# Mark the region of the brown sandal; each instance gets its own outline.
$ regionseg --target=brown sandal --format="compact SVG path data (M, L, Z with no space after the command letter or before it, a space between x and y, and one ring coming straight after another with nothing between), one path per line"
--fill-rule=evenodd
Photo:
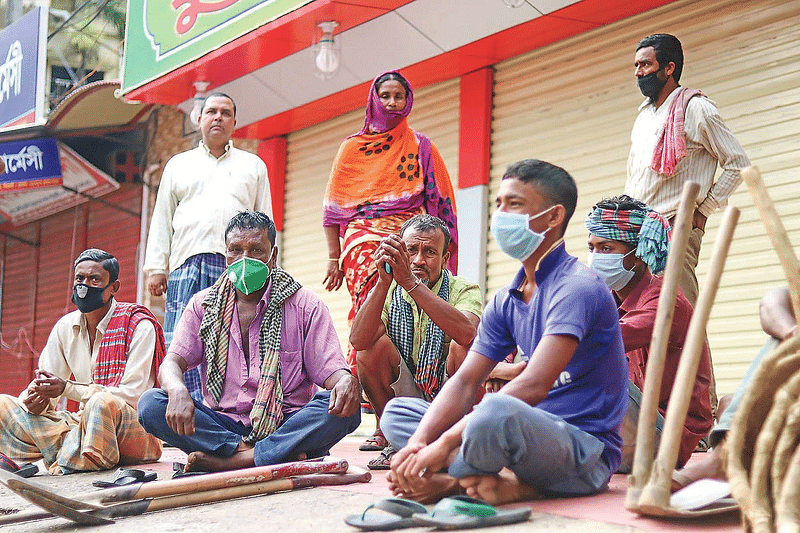
M359 451L381 451L388 446L388 442L380 429L376 429L375 433L370 437L366 439L364 443L359 446Z
M371 470L390 470L391 458L399 451L391 446L387 446L382 450L380 456L368 462L367 466Z

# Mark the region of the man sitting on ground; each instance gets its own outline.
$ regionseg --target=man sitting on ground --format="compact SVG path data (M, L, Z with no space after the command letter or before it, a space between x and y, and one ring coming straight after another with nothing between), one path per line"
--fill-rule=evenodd
M404 223L399 236L393 235L384 238L375 254L379 281L353 320L349 341L357 351L358 375L377 416L381 417L385 404L394 397L414 397L429 401L438 393L448 376L452 376L463 361L474 338L481 311L481 294L478 286L452 274L445 267L449 258L450 233L444 222L433 216L424 214L415 216ZM389 469L391 457L398 451L388 445L378 458L368 462L369 469ZM390 265L392 274L387 273L383 265Z
M139 403L139 419L147 431L189 454L186 471L228 470L326 455L332 446L360 425L359 384L349 371L327 307L312 291L302 287L277 265L276 227L266 214L247 210L232 217L225 232L227 270L212 287L195 294L182 315L159 376L163 389L154 389L143 395ZM193 400L184 382L184 371L199 366L204 400ZM327 390L317 392L317 385Z
M41 354L35 378L19 398L0 394L0 450L14 460L31 461L42 458L51 475L110 469L117 465L158 461L162 451L161 442L146 432L137 421L136 404L141 394L155 385L159 365L164 358L165 348L161 326L149 310L136 304L117 302L114 297L120 288L118 260L100 249L87 249L75 259L72 300L79 309L62 317L55 325ZM78 413L55 410L61 396L80 403L81 409Z
M626 407L626 366L615 302L601 278L566 252L562 237L577 202L577 187L567 171L540 160L523 160L509 167L501 182L491 228L500 249L523 264L510 286L501 289L484 310L476 338L465 360L430 405L416 398L395 398L386 405L381 425L391 444L403 447L393 459L389 480L393 493L419 500L434 500L463 486L468 495L499 504L541 495L588 495L604 490L620 462L621 437L617 431ZM496 393L486 395L470 414L475 399L494 366L515 349L530 358L524 370ZM448 474L438 472L448 467Z
M663 278L652 275L661 273L666 265L670 236L670 224L659 214L638 200L623 195L598 202L584 220L588 231L589 266L605 280L618 302L621 330L628 363L628 380L629 398L628 409L620 430L624 440L620 473L630 473L635 449L638 419L649 349L654 327ZM709 391L711 375L708 347L704 344L678 452L678 468L682 467L690 458L699 441L708 434L713 422ZM679 287L670 331L660 392L657 420L657 439L660 434L693 310Z

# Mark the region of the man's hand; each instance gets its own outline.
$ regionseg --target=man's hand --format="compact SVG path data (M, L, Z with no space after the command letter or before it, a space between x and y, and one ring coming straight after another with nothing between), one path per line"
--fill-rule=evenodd
M30 414L38 415L48 409L50 399L40 395L34 391L33 387L27 388L27 395L23 400L24 405Z
M705 232L706 221L707 223L707 217L700 212L699 210L695 210L693 214L692 227L700 229Z
M66 385L66 381L45 370L38 369L33 384L35 393L45 398L56 398L62 395Z
M360 407L360 393L358 380L349 373L345 373L345 375L341 376L331 390L328 412L333 415L344 418L354 415Z
M170 428L179 435L184 436L193 435L195 431L195 421L194 414L195 408L194 403L186 387L182 390L170 393L165 416L167 422Z
M389 264L392 269L392 275L395 281L402 287L407 290L413 287L418 279L411 273L411 266L410 257L404 242L398 235L390 235L381 239L381 243L376 253L376 265L380 274L382 270L382 263L378 259Z
M339 290L342 284L344 276L344 271L340 269L338 262L330 261L327 264L327 270L326 275L323 281L324 286L327 291Z
M167 275L158 273L160 274L150 274L148 281L148 289L149 293L153 296L161 296L165 294L167 290Z

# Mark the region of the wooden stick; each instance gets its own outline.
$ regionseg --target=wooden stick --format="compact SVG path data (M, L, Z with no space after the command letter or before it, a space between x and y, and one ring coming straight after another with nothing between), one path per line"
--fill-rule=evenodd
M696 378L700 355L706 338L706 326L719 284L740 211L736 208L730 205L726 210L718 232L710 264L710 269L698 299L689 327L670 398L658 453L648 482L641 494L639 502L639 513L658 516L669 514L672 474L676 464L683 428Z
M77 498L88 502L109 503L148 498L159 497L192 492L196 492L268 481L276 479L308 474L344 474L348 469L348 462L343 459L330 461L314 462L303 461L257 467L199 475L187 476L169 480L138 483L129 486L117 487L87 493Z
M751 166L742 170L741 175L748 186L756 206L765 225L768 234L777 253L787 279L794 313L795 317L800 317L800 264L780 218L769 195L762 177L757 167Z
M684 186L677 214L655 320L646 369L641 405L636 435L636 445L632 470L629 481L625 504L626 508L633 511L638 510L641 493L648 480L654 457L655 439L655 431L661 385L666 358L666 352L673 319L678 283L682 271L692 227L692 221L699 184L688 181Z

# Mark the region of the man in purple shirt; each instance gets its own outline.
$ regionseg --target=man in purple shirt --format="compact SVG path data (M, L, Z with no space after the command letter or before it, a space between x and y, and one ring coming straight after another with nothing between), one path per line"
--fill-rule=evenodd
M213 286L195 295L182 315L158 377L163 389L151 389L142 396L138 405L140 422L150 433L189 454L186 471L228 470L322 456L338 441L360 424L359 382L350 374L327 307L313 292L300 286L289 274L276 266L275 225L264 213L248 211L235 215L225 231L227 271ZM182 377L186 369L199 367L204 401L192 400Z

